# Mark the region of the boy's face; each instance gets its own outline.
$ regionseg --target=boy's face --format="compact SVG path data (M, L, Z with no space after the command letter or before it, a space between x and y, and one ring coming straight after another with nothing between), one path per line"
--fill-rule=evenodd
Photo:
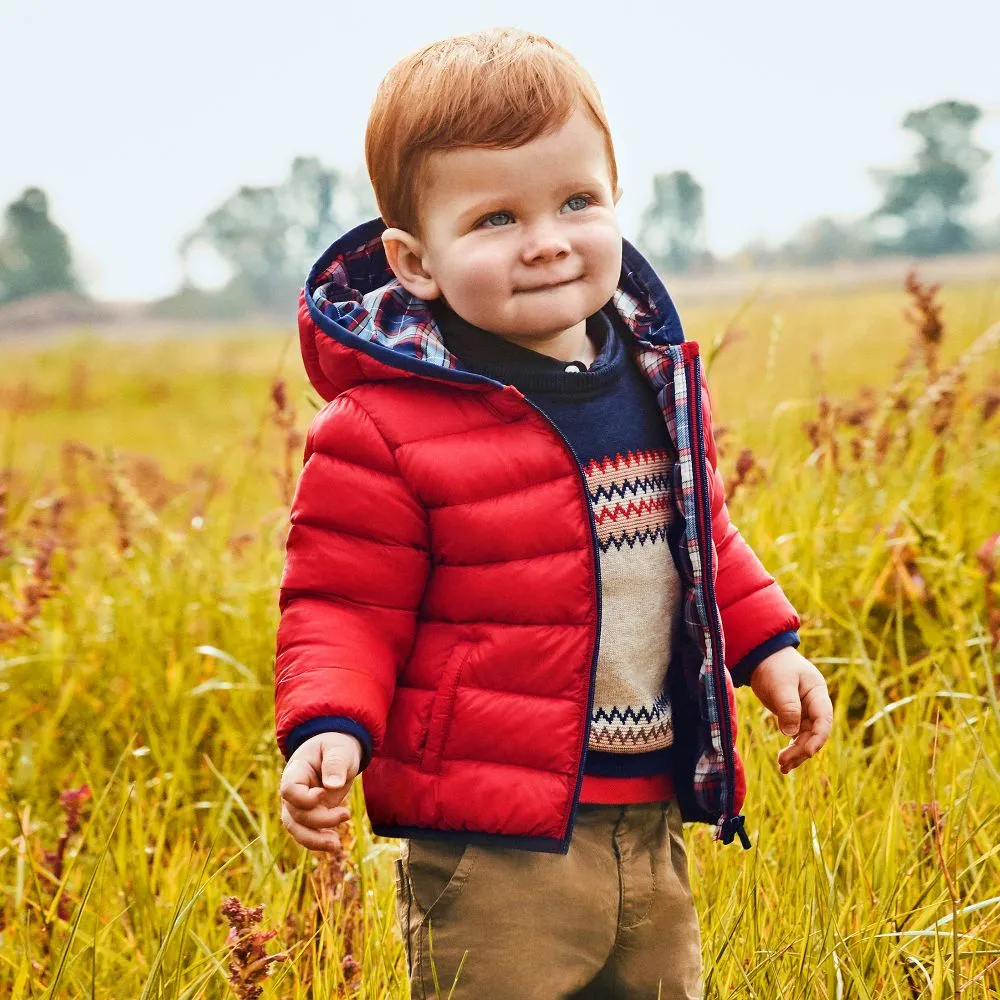
M620 191L612 191L607 155L601 131L585 111L577 109L561 128L514 149L497 150L466 147L434 152L427 161L419 211L423 239L393 228L383 234L390 265L404 287L422 299L442 297L463 319L483 329L530 344L532 340L547 339L578 326L611 298L621 273L622 243L615 210Z

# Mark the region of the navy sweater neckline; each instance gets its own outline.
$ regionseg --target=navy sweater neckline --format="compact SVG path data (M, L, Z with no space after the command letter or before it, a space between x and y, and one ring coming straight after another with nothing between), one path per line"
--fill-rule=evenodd
M432 308L446 347L458 358L464 370L484 375L514 386L529 396L538 393L566 398L591 398L612 390L623 376L626 359L625 345L605 311L601 310L587 318L587 336L595 346L597 357L590 367L583 370L567 370L574 362L562 361L510 342L465 320L443 302L435 301Z

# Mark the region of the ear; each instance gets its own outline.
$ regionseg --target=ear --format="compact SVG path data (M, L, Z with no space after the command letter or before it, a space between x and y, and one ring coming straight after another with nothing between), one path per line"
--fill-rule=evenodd
M614 206L618 204L622 196L623 192L623 188L619 184L614 195Z
M440 288L424 264L425 252L423 245L414 235L397 228L388 228L382 234L382 240L389 266L402 285L413 295L424 300L431 300L439 298L441 294Z

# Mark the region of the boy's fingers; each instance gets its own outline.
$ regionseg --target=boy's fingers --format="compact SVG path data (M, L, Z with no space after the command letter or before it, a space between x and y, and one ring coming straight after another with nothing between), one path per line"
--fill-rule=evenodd
M311 850L318 851L331 851L340 846L340 838L334 830L324 830L312 829L298 822L283 807L282 814L282 823L291 836L301 845Z
M811 755L807 753L804 745L795 740L790 745L778 753L778 763L784 774L798 766L808 759Z
M778 758L779 765L784 773L800 765L810 758L818 747L814 749L809 741L797 739L779 753Z
M818 752L826 742L830 734L832 726L832 705L830 714L817 717L807 717L803 730L778 755L778 762L783 773L795 768Z
M803 705L810 717L814 720L813 731L824 734L824 739L829 735L832 729L833 707L825 681L820 681L803 694Z
M281 798L304 810L310 808L319 802L323 790L315 782L315 773L313 769L304 759L293 759L287 763L280 781L279 790Z
M320 830L331 829L350 818L350 812L347 807L339 806L332 808L315 807L311 809L301 810L286 802L285 806L291 818L297 823L314 830Z

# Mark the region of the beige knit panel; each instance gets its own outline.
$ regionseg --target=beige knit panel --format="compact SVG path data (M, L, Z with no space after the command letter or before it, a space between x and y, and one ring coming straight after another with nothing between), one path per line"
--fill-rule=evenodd
M670 708L664 690L675 624L680 611L680 581L664 533L675 515L670 493L669 462L664 451L632 453L589 465L586 471L601 549L602 622L594 704L589 745L594 750L627 753L647 752L670 746L673 741Z
M647 752L670 746L673 741L670 706L662 692L670 660L674 623L679 612L680 583L667 542L659 540L633 548L611 549L601 555L603 610L594 706L589 745L594 750L627 753Z

